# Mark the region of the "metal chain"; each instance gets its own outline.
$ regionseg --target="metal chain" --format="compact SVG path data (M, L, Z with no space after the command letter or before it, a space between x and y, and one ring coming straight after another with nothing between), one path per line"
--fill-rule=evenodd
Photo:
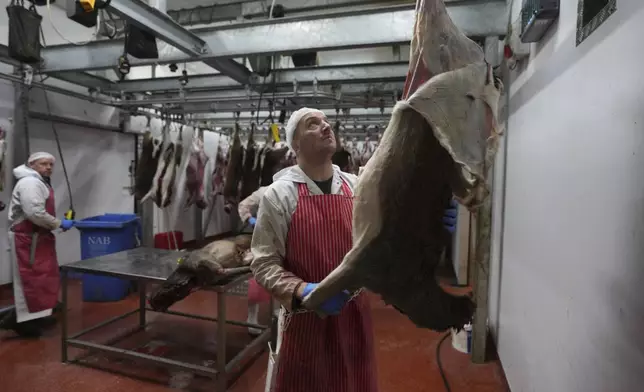
M20 84L20 101L22 116L24 137L25 147L25 158L29 157L31 151L30 146L29 123L29 92L33 74L31 70L27 68L22 69L23 74L22 75L23 83Z

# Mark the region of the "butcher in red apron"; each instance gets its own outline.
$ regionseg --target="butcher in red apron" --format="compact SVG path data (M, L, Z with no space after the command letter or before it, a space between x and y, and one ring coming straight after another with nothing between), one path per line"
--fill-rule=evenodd
M22 165L12 170L17 182L13 190L9 210L9 233L10 255L13 273L13 289L15 310L4 316L0 324L3 329L12 329L20 335L34 337L42 334L42 328L51 323L52 310L57 305L59 286L59 268L56 253L56 240L52 231L59 228L65 231L73 227L73 221L56 219L54 192L50 182L55 160L51 154L44 152L31 154L26 165Z
M350 297L349 293L342 293L324 303L322 307L329 316L324 318L300 308L301 300L340 263L352 245L352 224L353 188L358 177L341 171L331 160L336 148L335 137L324 113L316 109L302 108L291 115L286 129L287 144L295 151L298 164L280 171L274 177L274 182L266 191L260 202L252 243L253 261L251 267L258 283L269 291L281 304L277 343L271 350L265 391L282 392L377 392L376 369L371 314L367 298L361 294Z

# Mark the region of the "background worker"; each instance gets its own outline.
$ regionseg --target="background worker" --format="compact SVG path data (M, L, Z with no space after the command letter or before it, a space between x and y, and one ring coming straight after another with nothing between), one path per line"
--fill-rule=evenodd
M51 317L53 308L57 305L59 288L59 267L56 252L56 238L52 231L59 228L66 231L73 227L74 221L56 219L54 192L50 180L56 159L50 154L42 151L31 155L28 159L27 164L16 167L12 172L18 181L13 190L9 210L9 230L10 258L13 272L14 310L8 313L0 322L0 328L13 330L21 336L32 337L40 336L44 327L52 324L56 320Z

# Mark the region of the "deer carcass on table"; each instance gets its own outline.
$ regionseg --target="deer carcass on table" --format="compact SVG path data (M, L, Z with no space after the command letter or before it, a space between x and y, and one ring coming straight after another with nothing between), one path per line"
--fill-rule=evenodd
M444 246L442 215L453 193L461 204L473 209L483 201L488 192L485 183L485 170L491 162L496 150L497 135L497 109L502 87L490 64L486 63L482 49L458 30L450 18L442 0L418 0L416 20L411 46L411 62L403 100L397 103L379 146L365 166L355 189L353 213L353 246L341 263L303 302L304 307L318 311L321 303L344 290L354 291L363 287L382 296L383 301L392 305L418 326L438 331L454 328L459 329L472 320L474 305L469 297L452 296L441 289L435 278L435 270Z

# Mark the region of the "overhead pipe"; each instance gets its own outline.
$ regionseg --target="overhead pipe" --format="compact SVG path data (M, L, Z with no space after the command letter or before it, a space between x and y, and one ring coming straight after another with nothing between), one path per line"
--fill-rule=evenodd
M123 110L122 106L119 102L115 102L101 98L74 92L65 89L40 82L33 81L27 85L47 91L99 104L112 107ZM160 119L165 119L165 117L157 113L144 111L145 110L128 110L129 114L137 115L148 116ZM26 84L19 76L2 73L0 73L0 79L22 84ZM173 119L174 123L190 126L194 125L189 121L185 121L180 119ZM205 130L220 133L222 133L217 131L209 129L203 129Z

